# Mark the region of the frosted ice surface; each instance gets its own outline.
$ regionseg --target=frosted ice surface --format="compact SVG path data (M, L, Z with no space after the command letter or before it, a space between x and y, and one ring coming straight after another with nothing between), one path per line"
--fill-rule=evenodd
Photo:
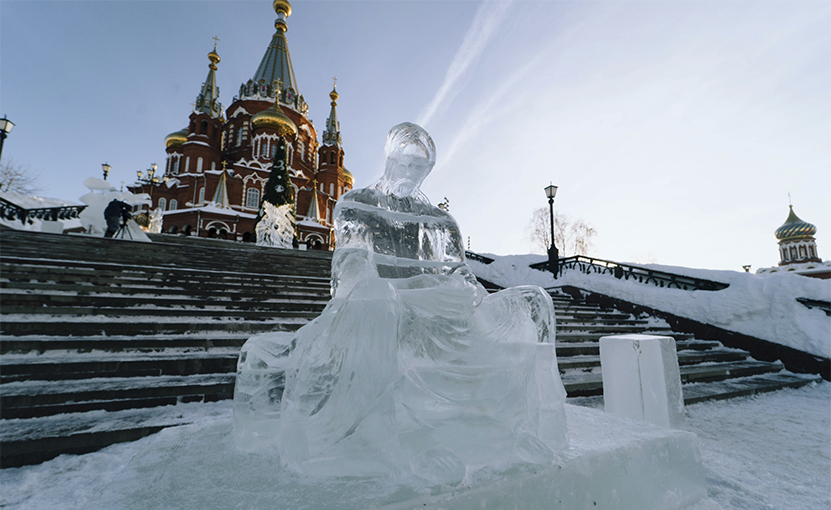
M276 206L268 202L263 202L263 216L256 226L257 245L282 248L292 248L294 236L294 221L293 204L285 204L280 206Z
M675 341L672 337L633 334L602 337L600 341L600 354L601 358L605 411L616 414L666 427L684 428L684 404Z
M152 233L160 233L162 229L163 219L163 211L159 208L151 210L148 231Z
M255 451L272 449L287 467L305 474L340 476L372 476L410 471L432 483L458 484L472 467L520 462L551 464L554 452L566 447L565 392L559 376L554 346L555 320L551 298L539 287L521 286L488 295L467 266L460 229L449 213L431 205L418 188L435 163L435 148L429 135L417 125L406 123L394 127L387 138L385 175L371 187L351 191L342 197L335 210L337 247L332 262L333 298L319 317L292 336L255 336L242 348L235 394L235 441L241 449Z

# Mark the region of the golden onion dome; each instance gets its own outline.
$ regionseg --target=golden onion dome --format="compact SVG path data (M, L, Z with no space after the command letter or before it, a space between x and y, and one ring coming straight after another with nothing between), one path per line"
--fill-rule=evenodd
M789 215L784 224L775 231L775 237L781 241L795 238L810 237L816 234L817 230L816 226L802 220L794 213L792 204L790 207Z
M286 0L274 0L273 5L274 10L278 14L281 12L283 12L287 18L291 15L291 4Z
M165 147L168 148L176 147L180 147L187 141L188 131L188 127L183 129L172 133L166 136L165 141Z
M212 64L216 64L220 62L220 58L217 52L216 51L216 46L213 51L211 51L208 55L209 59Z
M254 115L251 121L255 130L263 128L268 128L276 130L280 136L296 136L298 130L296 125L289 117L284 114L282 110L278 105L276 100L273 106Z
M353 174L346 169L344 167L343 171L344 181L350 184L350 185L354 185L354 178Z

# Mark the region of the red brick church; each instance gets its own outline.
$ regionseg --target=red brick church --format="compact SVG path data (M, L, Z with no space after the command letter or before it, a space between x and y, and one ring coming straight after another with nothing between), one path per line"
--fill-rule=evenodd
M286 40L287 20L291 13L291 6L287 0L274 0L273 7L277 14L276 31L254 76L240 86L239 93L223 114L216 78L217 65L221 60L215 49L208 54L209 71L194 104L187 127L165 137L167 158L163 174L159 171L127 188L134 193L146 193L151 196L152 208L163 211L162 232L245 241L255 241L254 225L276 150L276 142L280 136L286 139L289 171L296 198L296 215L299 242L318 249L333 249L333 209L340 196L353 187L353 176L343 166L344 154L336 111L338 95L335 89L330 93L331 109L319 144L316 128L308 119L308 106L298 89Z

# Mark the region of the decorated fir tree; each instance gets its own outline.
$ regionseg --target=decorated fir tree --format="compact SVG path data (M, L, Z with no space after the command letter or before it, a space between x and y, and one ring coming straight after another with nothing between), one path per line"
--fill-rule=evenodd
M277 143L277 149L269 178L266 184L255 227L257 235L257 244L274 246L289 247L288 244L296 248L298 243L294 214L295 200L294 191L291 185L287 162L286 141L281 137Z

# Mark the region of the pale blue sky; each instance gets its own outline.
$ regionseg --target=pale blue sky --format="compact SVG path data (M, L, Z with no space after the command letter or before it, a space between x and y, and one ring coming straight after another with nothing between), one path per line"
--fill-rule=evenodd
M739 270L742 263L764 268L779 261L773 231L786 219L789 191L798 215L817 225L820 256L831 259L831 254L831 70L831 2L653 1L572 2L556 1L299 1L294 2L287 36L299 87L310 107L310 116L321 133L328 113L332 76L338 76L339 112L347 165L360 187L372 183L382 172L384 138L389 127L403 121L421 122L435 139L439 163L422 188L435 204L446 197L474 251L502 254L530 252L526 226L534 209L548 206L542 188L551 182L559 186L557 210L589 222L598 230L593 255L608 259ZM16 123L2 154L40 173L44 196L76 199L87 191L81 184L87 176L99 176L104 160L112 164L111 181L130 181L138 170L164 161L164 136L185 126L191 106L205 77L214 35L218 37L220 99L227 108L241 83L252 77L274 31L271 1L4 1L0 2L0 111Z

